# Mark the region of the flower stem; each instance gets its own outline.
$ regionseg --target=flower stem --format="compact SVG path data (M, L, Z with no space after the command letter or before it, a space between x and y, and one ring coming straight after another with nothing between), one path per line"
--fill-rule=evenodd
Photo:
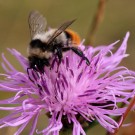
M127 108L125 112L121 117L121 119L120 117L118 124L119 122L119 128L114 130L116 131L112 134L108 132L107 131L106 135L116 135L123 123L130 111L134 105L135 103L135 95L134 97Z
M105 10L105 8L107 0L99 0L98 7L95 15L93 19L92 24L91 24L86 36L86 45L92 45L94 43L95 35L100 23L103 21Z

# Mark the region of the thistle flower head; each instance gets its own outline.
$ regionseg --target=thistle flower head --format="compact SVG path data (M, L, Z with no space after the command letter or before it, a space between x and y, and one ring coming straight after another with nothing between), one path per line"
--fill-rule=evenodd
M48 135L49 134L58 135L60 130L65 126L65 122L73 126L72 134L75 135L86 134L80 122L79 118L82 118L89 123L96 120L107 130L110 132L114 132L114 129L118 128L120 123L117 123L111 116L122 116L126 109L126 107L119 108L118 104L121 103L129 104L128 100L132 98L134 94L135 84L135 72L129 70L123 66L119 66L119 64L123 58L127 57L126 50L129 33L127 33L121 45L114 54L112 51L117 42L107 46L101 46L94 48L90 46L86 47L82 44L79 46L83 51L85 55L90 61L90 67L78 56L74 53L70 51L66 53L62 60L62 63L60 64L58 72L56 72L57 68L57 62L53 60L52 69L45 66L44 73L40 73L40 72L29 69L27 74L27 71L29 64L27 59L14 49L9 49L10 53L16 57L17 61L19 61L25 72L20 72L11 65L5 57L6 56L2 55L4 62L2 65L6 73L0 75L5 77L5 80L0 80L0 89L7 92L13 92L16 94L14 96L8 99L2 100L0 102L1 105L0 110L5 110L10 111L9 115L5 117L0 119L0 128L11 126L20 126L18 130L14 135L19 135L27 125L31 119L33 120L32 125L30 132L30 135L33 135L35 131L38 134ZM39 115L43 114L42 111L45 111L49 116L49 123L42 131L38 131L36 127ZM6 104L12 107L5 107Z

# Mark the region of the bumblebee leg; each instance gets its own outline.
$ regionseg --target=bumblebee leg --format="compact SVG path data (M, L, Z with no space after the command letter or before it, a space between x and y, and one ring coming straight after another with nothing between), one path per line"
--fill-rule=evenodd
M81 57L85 60L86 60L86 64L89 65L90 65L90 63L87 57L86 58L82 51L74 47L71 47L71 50L77 54L77 55Z
M29 70L33 68L27 68L27 71L28 77L30 80L30 81L34 83L35 82L31 79L30 75Z
M45 66L48 66L46 67L50 66L49 60L48 59L44 59L44 62Z
M90 62L87 57L86 58L82 51L77 48L73 47L64 47L66 48L62 48L64 52L70 50L71 50L77 54L78 56L82 57L83 60L86 60L86 64L89 65L90 65Z
M62 51L65 52L71 50L71 47L66 47L62 48Z
M62 57L62 49L60 48L56 48L57 51L56 55L57 55L59 60L58 62L57 73L58 71L60 63L61 65Z

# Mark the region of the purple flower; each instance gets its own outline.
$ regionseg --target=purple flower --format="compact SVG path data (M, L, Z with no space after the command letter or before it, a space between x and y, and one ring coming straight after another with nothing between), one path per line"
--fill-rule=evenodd
M130 33L127 33L121 45L114 54L112 51L114 47L118 41L110 45L106 46L100 46L95 48L90 46L86 47L82 44L79 46L90 61L90 66L87 65L81 58L71 51L67 52L64 56L59 68L58 72L56 72L57 68L57 62L52 60L53 64L52 70L46 66L43 73L42 73L29 69L27 75L28 60L17 51L14 49L8 49L10 53L16 57L17 61L19 61L25 72L21 72L14 68L2 54L3 62L2 66L6 73L7 74L0 74L0 75L6 79L0 80L0 90L8 92L12 92L16 95L8 99L2 100L0 102L1 105L0 110L5 110L11 113L7 116L0 119L0 128L11 126L20 126L18 130L14 135L19 135L31 120L33 120L30 132L30 135L32 135L35 133L40 134L47 135L51 133L54 135L58 135L60 130L65 126L65 122L73 126L72 134L75 135L86 134L79 120L80 116L84 120L90 123L93 121L97 120L104 128L110 132L114 132L115 128L119 128L119 124L111 116L122 116L126 109L126 107L119 108L118 104L121 103L129 104L129 100L134 96L135 84L135 72L132 71L123 66L118 66L122 59L128 56L126 53L127 41ZM48 115L49 119L49 123L47 127L40 132L36 127L39 115L44 115L43 110Z

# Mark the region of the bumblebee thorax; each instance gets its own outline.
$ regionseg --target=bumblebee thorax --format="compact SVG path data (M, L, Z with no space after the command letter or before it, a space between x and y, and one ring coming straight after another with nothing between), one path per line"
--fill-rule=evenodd
M57 29L49 29L48 31L41 33L35 35L33 39L33 40L38 39L42 41L43 43L47 43L49 39L50 39ZM59 42L66 43L67 39L66 36L64 32L63 32L58 36L56 37L55 41L59 43Z

